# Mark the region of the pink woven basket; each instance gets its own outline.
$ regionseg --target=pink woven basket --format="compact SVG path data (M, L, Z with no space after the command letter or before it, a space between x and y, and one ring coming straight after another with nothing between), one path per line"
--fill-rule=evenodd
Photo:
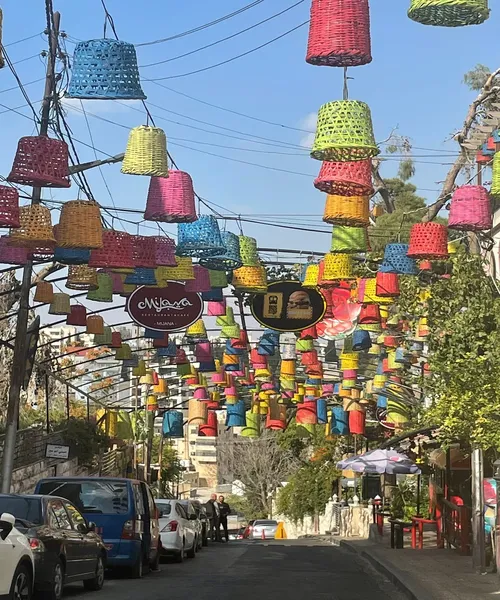
M9 186L0 186L0 227L7 227L16 228L20 227L19 195L17 189Z
M156 238L151 236L133 235L132 238L132 251L134 266L142 268L156 268Z
M176 248L175 241L167 237L158 236L154 237L156 244L156 266L170 266L174 267L178 265L175 258L175 252Z
M321 191L332 195L351 196L371 196L374 191L372 183L372 164L371 160L363 160L361 161L333 162L327 161L323 162L318 176L314 182L314 186Z
M110 230L103 230L102 236L103 242L103 248L92 250L90 257L89 266L105 268L134 268L132 244L132 237L129 233L108 229Z
M209 274L209 270L199 265L193 265L194 279L187 281L185 287L185 292L196 292L201 293L210 291L211 287Z
M143 217L147 220L176 223L192 222L197 220L194 191L192 179L188 173L177 170L171 170L168 178L152 177L150 183L145 213Z
M478 231L490 230L492 226L492 217L489 194L483 186L465 185L456 189L452 198L449 216L448 227L459 230Z

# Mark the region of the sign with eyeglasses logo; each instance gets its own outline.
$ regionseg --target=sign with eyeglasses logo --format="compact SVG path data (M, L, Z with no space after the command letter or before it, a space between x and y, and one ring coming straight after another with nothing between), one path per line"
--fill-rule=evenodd
M301 282L286 280L269 283L267 293L254 296L251 305L251 312L255 319L262 325L273 330L287 332L294 332L301 331L316 324L323 319L326 311L326 300L318 290L302 288Z

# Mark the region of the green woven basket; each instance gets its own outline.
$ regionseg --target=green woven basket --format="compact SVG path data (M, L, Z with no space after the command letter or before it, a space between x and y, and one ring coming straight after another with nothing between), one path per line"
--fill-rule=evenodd
M493 164L492 179L492 183L490 193L491 197L495 199L500 199L500 152L496 152L494 156Z
M480 24L489 18L488 0L412 0L408 13L409 18L415 21L426 25L452 27Z
M366 229L361 227L354 227L337 225L333 227L332 235L331 252L334 253L351 253L366 252L368 249Z
M350 100L329 102L319 108L316 135L310 157L324 161L336 161L340 162L365 160L378 155L380 151L376 144L373 129L370 109L365 102Z

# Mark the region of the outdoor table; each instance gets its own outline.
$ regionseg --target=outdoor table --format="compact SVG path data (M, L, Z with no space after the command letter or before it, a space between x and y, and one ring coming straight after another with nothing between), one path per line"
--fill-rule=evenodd
M437 540L437 545L439 549L441 546L441 536L440 525L438 521L434 519L430 519L419 517L411 517L412 533L411 540L412 538L412 548L416 549L418 544L418 549L423 549L423 534L424 524L428 524L436 526Z
M397 519L390 519L391 529L391 548L402 549L404 548L404 529L412 526L412 522L407 522Z

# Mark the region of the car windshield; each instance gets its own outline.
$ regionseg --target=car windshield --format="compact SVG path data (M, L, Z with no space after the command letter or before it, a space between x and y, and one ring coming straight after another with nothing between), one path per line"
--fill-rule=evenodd
M102 479L100 480L83 480L79 481L63 480L51 480L43 482L39 488L39 493L44 494L58 496L62 497L68 500L82 513L98 514L126 514L129 510L129 505L128 488L126 482L107 480Z
M171 504L166 502L160 502L156 501L156 503L157 507L160 512L160 518L170 515L171 511Z
M41 505L41 501L39 498L19 497L2 497L0 500L0 514L5 513L10 513L18 519L37 525L43 524Z

